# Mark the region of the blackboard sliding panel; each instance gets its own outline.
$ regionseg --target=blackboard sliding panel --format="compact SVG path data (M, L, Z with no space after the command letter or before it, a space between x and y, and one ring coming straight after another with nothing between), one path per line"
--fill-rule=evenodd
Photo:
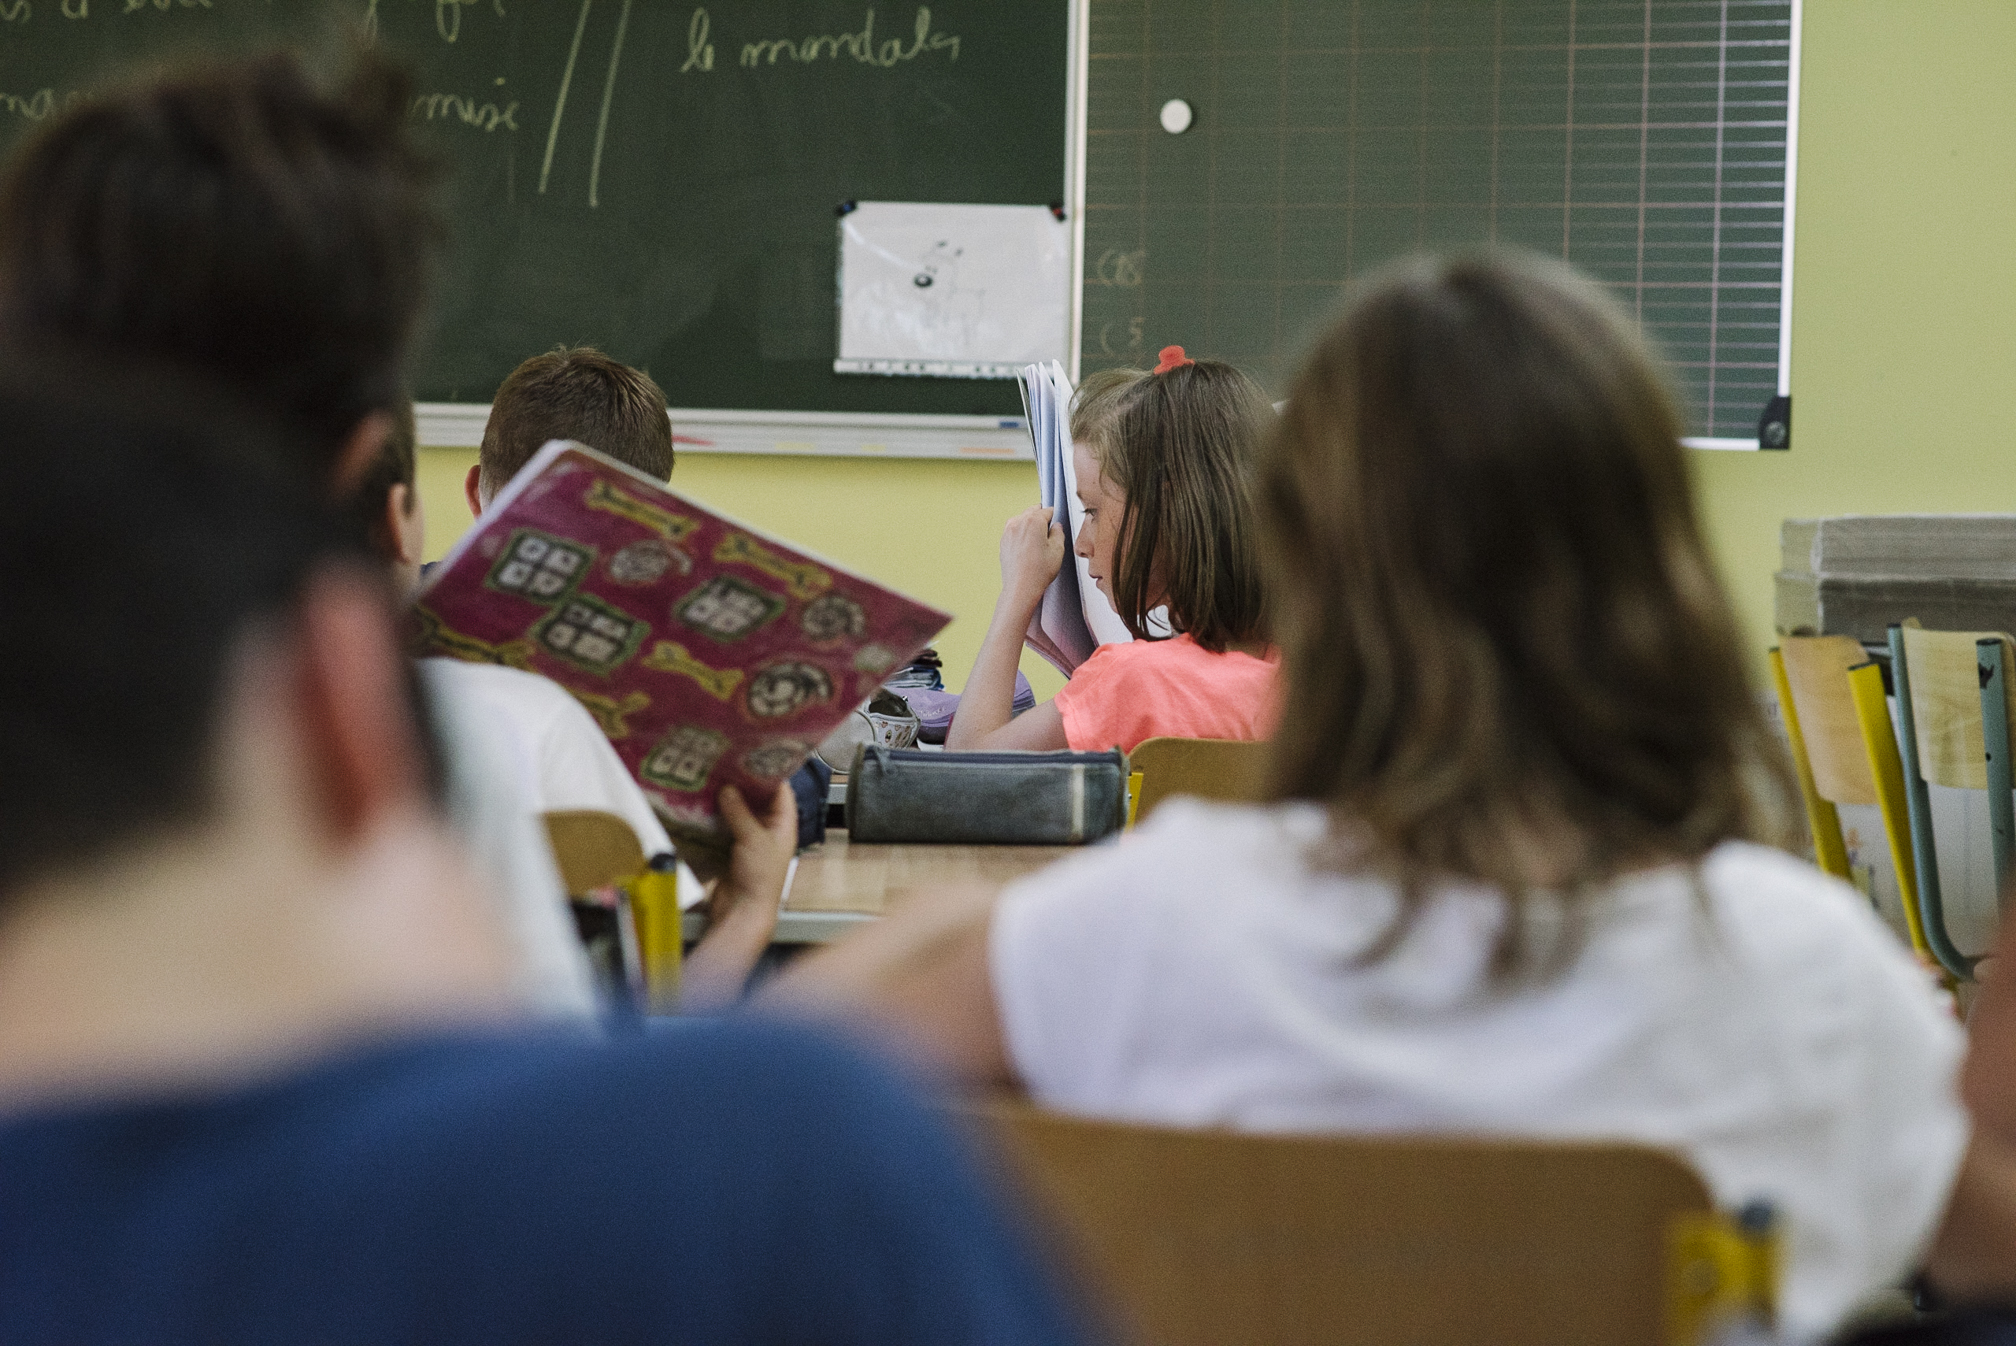
M907 414L774 412L674 409L670 414L678 453L889 457L1008 461L1033 459L1025 421L1019 417ZM474 448L480 444L489 409L486 404L418 403L416 413L419 443L432 448Z
M1402 0L1092 0L1082 368L1140 364L1167 342L1244 366L1280 397L1301 353L1352 280L1406 253L1512 245L1562 257L1607 283L1669 356L1698 446L1740 448L1789 445L1786 344L1798 13L1794 0L1490 0L1434 5ZM1166 100L1184 100L1181 125L1157 124Z

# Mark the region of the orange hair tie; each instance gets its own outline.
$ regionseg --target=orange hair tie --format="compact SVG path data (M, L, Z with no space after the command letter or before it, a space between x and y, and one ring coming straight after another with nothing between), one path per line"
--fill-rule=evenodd
M1158 361L1153 373L1157 375L1165 374L1179 367L1193 365L1194 361L1186 356L1183 347L1179 345L1170 345L1160 349Z

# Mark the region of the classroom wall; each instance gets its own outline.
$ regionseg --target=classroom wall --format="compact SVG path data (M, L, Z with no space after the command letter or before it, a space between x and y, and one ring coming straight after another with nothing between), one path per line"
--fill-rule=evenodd
M1810 0L1805 8L1793 339L1794 449L1787 453L1693 453L1706 527L1758 662L1772 640L1771 585L1779 520L1787 516L1858 512L2016 510L2016 407L2008 373L2016 355L2016 28L2012 0ZM1036 499L1034 468L1026 464L730 457L684 454L674 479L678 488L954 612L958 618L940 642L953 687L963 683L997 590L996 542L1002 521ZM472 455L435 449L423 455L423 481L436 553L467 523L458 482ZM1048 667L1028 655L1023 663L1043 696L1060 684Z
M1793 318L1794 449L1787 453L1696 453L1693 457L1707 528L1755 652L1770 644L1778 523L1784 517L1844 513L2016 510L2016 401L2010 390L2016 343L2016 9L2010 0L1809 0L1805 7Z

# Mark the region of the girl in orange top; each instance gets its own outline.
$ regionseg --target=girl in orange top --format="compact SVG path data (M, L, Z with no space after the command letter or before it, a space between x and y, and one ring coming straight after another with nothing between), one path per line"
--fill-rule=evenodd
M1172 345L1154 371L1112 370L1088 376L1073 399L1071 424L1077 492L1086 514L1075 550L1136 639L1098 648L1054 700L1011 719L1015 674L1026 631L1065 556L1064 530L1042 506L1011 519L1000 543L1003 589L947 738L948 749L1126 749L1157 735L1259 740L1272 730L1276 657L1264 638L1262 585L1254 535L1251 474L1252 457L1273 416L1262 392L1250 378L1226 363L1191 361ZM1144 626L1148 613L1165 606L1174 637L1153 639Z

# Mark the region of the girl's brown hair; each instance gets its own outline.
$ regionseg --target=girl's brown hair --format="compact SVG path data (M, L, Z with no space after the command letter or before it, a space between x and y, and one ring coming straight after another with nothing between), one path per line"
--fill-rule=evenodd
M1248 376L1224 362L1198 361L1155 374L1131 369L1100 371L1085 377L1072 403L1071 434L1098 461L1103 478L1122 493L1125 501L1111 586L1118 612L1135 638L1148 638L1144 617L1158 604L1167 603L1171 626L1213 652L1262 639L1265 621L1262 572L1252 501L1254 456L1274 417L1262 391Z
M1687 477L1680 415L1637 328L1594 283L1545 258L1494 256L1402 262L1367 281L1307 359L1259 468L1259 505L1287 689L1272 755L1272 795L1328 803L1340 824L1333 860L1389 872L1402 888L1402 915L1382 948L1401 937L1429 882L1453 877L1494 884L1517 906L1535 888L1573 895L1642 864L1696 860L1725 838L1765 838L1786 815L1786 769L1745 676L1732 614L1705 552ZM1499 950L1501 970L1518 955L1519 920Z

